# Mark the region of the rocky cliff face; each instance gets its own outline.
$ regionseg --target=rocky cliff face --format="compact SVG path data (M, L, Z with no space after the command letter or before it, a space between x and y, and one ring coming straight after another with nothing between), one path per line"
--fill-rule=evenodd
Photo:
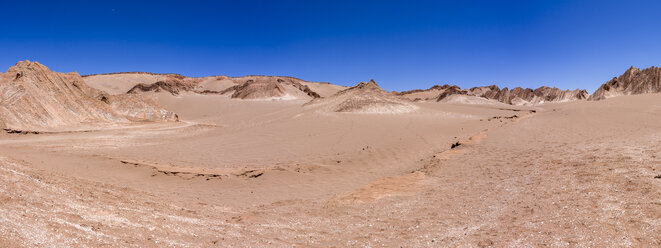
M624 74L609 81L596 90L589 100L601 100L615 96L651 93L656 93L661 92L661 68L652 66L652 67L642 70L642 71L634 67L629 68Z
M176 115L163 109L153 102L137 98L118 96L109 96L105 93L88 87L78 73L58 73L50 71L47 67L35 62L21 61L0 76L0 127L6 130L46 130L71 129L76 126L101 124L126 123L133 121L176 121Z

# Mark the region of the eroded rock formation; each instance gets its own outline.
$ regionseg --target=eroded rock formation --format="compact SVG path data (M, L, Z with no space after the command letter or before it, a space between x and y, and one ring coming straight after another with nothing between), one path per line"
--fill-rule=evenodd
M596 90L589 100L601 100L615 96L640 94L649 93L656 93L661 92L661 68L652 66L652 67L642 70L631 66L623 75L614 78L604 84Z
M0 127L7 130L46 130L69 129L79 126L101 123L111 124L116 123L128 123L132 121L176 121L176 115L162 108L154 102L137 97L121 96L110 96L101 91L88 87L78 73L59 73L50 71L47 67L36 62L22 61L9 68L6 73L0 75Z
M552 88L544 86L534 89L517 87L512 89L505 88L501 89L495 85L476 87L468 89L462 89L455 85L447 85L436 85L426 90L415 90L396 93L397 95L408 98L412 100L426 100L445 101L448 97L456 95L463 95L471 97L479 97L508 104L517 105L534 105L547 102L560 102L580 100L585 100L590 95L584 90L561 90L557 88Z

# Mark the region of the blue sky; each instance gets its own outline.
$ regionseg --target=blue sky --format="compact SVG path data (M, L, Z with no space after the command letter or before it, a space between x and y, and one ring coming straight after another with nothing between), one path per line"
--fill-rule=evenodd
M20 60L36 60L60 72L77 71L82 74L128 71L173 72L189 76L224 75L286 75L313 81L322 81L350 85L373 78L386 90L403 90L429 87L435 84L456 84L462 87L487 85L535 87L550 85L565 89L586 88L591 92L604 82L623 73L630 65L642 68L661 65L661 1L416 1L282 1L63 1L59 2L21 1L3 2L0 12L0 68L7 68Z

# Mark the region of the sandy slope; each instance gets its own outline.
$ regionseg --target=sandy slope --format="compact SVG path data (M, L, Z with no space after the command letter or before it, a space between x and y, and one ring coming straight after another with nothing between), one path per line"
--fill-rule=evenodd
M330 96L326 97L313 99L304 105L308 108L317 108L319 112L355 113L366 114L397 114L410 113L415 111L419 108L410 102L410 100L397 96L391 92L385 91L378 86L373 79L368 82L362 82L352 87L340 91Z
M420 110L413 114L380 116L346 113L318 113L313 109L309 110L302 106L303 101L239 101L223 97L191 94L177 97L164 93L160 95L162 105L179 113L182 123L175 125L156 125L104 132L26 136L11 136L15 141L6 140L16 154L20 153L30 162L41 168L52 168L54 163L59 164L57 169L107 183L119 182L133 187L165 193L171 192L173 183L191 196L200 197L212 202L239 205L245 202L266 202L291 198L313 198L320 194L334 194L383 175L393 175L414 167L416 162L438 149L447 147L459 137L469 135L495 123L479 121L497 115L512 115L512 111L494 109L489 107L431 104L422 105ZM173 180L157 185L134 179L140 175L133 175L125 168L134 165L177 173L182 177L200 174L205 175L190 181ZM208 184L224 185L226 181L236 190L224 196L240 200L236 202L206 196L217 191ZM250 184L243 179L263 172L259 179L270 183ZM116 167L126 172L120 176L96 178L103 175L111 175ZM99 164L87 171L80 170L81 165ZM154 174L149 170L141 176L148 178ZM313 182L322 185L313 187L302 187ZM33 148L46 152L34 153ZM248 197L244 193L256 192ZM278 190L280 195L268 190Z
M185 94L177 97L160 93L160 104L180 115L181 123L160 123L106 131L36 135L0 135L0 178L7 183L0 186L0 244L8 246L104 246L259 246L461 246L661 246L661 203L657 197L661 191L661 170L660 95L625 96L597 102L580 102L544 105L533 112L519 107L496 105L469 105L429 102L416 103L416 112L392 115L317 112L301 106L304 101L237 101L226 97ZM450 150L450 144L459 141L461 146Z

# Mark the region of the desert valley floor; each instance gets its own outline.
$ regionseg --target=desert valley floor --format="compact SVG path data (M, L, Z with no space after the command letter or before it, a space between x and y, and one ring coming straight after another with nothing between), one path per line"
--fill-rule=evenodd
M414 112L397 114L366 114L321 112L302 106L306 101L242 101L220 96L157 93L161 105L179 115L180 122L145 123L93 131L46 132L37 134L0 133L0 247L23 246L35 247L66 246L96 247L113 246L158 247L296 246L345 247L359 246L388 247L444 246L493 247L587 246L592 247L661 246L661 121L661 94L650 94L618 97L600 101L584 101L521 107L502 104L475 105L416 101Z

